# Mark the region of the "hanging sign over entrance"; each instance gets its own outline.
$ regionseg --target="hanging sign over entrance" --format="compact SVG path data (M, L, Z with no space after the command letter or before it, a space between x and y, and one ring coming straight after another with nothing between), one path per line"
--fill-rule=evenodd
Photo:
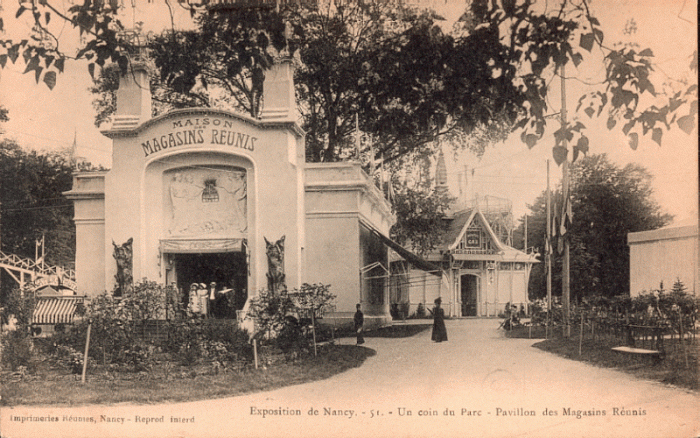
M241 252L243 249L243 243L244 239L163 239L161 242L161 252L166 253L212 253Z

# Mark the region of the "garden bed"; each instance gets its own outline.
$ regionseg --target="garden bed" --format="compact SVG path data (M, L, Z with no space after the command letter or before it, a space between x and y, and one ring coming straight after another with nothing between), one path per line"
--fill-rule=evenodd
M86 383L81 383L81 376L48 361L36 363L36 372L29 375L22 372L4 372L1 377L3 382L0 405L70 405L103 404L126 402L131 403L158 403L191 401L240 395L325 379L361 365L367 358L376 354L373 350L361 347L328 344L320 347L318 357L310 356L286 363L280 361L268 366L266 357L261 357L261 363L266 364L258 369L250 366L227 366L210 362L187 366L179 365L169 361L158 361L149 371L131 372L113 367L94 366L89 369Z
M562 338L560 328L549 339L533 344L536 348L571 359L590 363L599 366L613 368L629 373L635 376L697 391L700 389L700 384L698 378L698 338L686 339L682 345L678 338L665 340L666 355L663 361L653 361L649 358L636 355L622 354L611 349L621 344L615 339L588 339L584 338L579 350L579 337L573 335L569 338Z
M133 366L110 364L104 365L91 360L88 366L86 383L82 383L79 369L69 369L65 361L52 360L50 356L42 356L32 363L31 372L22 367L16 372L5 371L0 376L3 382L0 405L77 405L121 403L159 403L191 401L234 396L326 379L349 369L361 366L364 361L375 354L375 350L351 345L339 345L331 341L318 344L318 356L314 357L311 349L303 351L301 355L291 358L270 344L259 346L259 368L255 369L249 359L244 357L236 361L214 360L199 360L183 364L182 358L165 353L155 354L147 369L138 371ZM413 336L430 328L431 324L399 324L365 332L366 337L400 338ZM336 337L351 336L351 333L336 333Z
M511 338L528 339L545 339L547 334L545 326L539 325L532 326L518 325L520 326L515 326L511 329L505 331L507 337ZM550 330L551 333L551 327Z

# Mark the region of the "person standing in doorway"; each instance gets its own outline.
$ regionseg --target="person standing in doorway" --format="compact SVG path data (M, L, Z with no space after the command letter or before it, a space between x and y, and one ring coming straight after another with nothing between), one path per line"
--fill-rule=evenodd
M209 309L209 313L208 311L210 317L218 317L219 315L218 303L219 299L218 298L218 294L216 290L216 282L211 282L209 286L209 295L208 299Z
M433 326L432 337L432 341L436 342L440 342L447 341L447 337L446 328L444 320L444 311L441 307L441 298L437 297L434 302L435 306L432 312L434 321Z
M209 294L205 283L200 283L197 292L197 297L199 302L200 310L200 314L205 318L209 318L209 300L208 298Z
M354 316L354 327L356 334L356 345L360 345L364 343L363 331L364 321L364 316L361 310L361 304L356 304L356 312Z
M199 314L199 301L197 295L197 283L191 283L188 298L188 303L189 301L188 307L189 311L195 314Z

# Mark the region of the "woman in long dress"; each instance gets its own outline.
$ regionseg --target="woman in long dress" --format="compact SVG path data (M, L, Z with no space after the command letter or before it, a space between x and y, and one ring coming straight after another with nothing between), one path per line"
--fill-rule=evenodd
M189 309L193 314L198 315L201 313L201 304L198 295L198 289L199 285L196 283L192 283L190 287L189 296Z
M432 341L437 342L448 341L444 319L444 311L441 307L441 299L439 296L434 302L435 306L432 312L434 321L433 326L432 337Z
M354 316L354 327L356 334L356 345L360 345L364 343L363 330L364 320L364 316L361 310L361 304L357 304L356 307L357 310Z

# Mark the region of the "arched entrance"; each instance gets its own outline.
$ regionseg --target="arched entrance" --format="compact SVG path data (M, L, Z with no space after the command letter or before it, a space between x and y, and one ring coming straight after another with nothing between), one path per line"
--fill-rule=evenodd
M209 288L210 282L215 282L217 291L216 300L212 304L212 316L222 318L236 318L236 310L241 310L247 299L247 269L246 256L244 252L228 252L224 253L183 253L170 255L173 261L178 290L183 291L182 298L184 305L188 300L188 293L191 283L205 283Z
M209 153L197 155L199 162L191 154L185 157L173 156L152 165L153 180L160 179L162 186L162 227L153 231L162 235L159 249L166 262L164 267L166 282L177 287L184 305L188 302L191 285L195 284L210 290L211 283L215 283L214 299L210 300L209 316L220 318L235 318L237 311L242 310L248 297L249 254L247 241L249 221L248 214L248 184L249 164L240 158Z
M470 274L461 275L461 316L477 316L478 285L478 276Z

